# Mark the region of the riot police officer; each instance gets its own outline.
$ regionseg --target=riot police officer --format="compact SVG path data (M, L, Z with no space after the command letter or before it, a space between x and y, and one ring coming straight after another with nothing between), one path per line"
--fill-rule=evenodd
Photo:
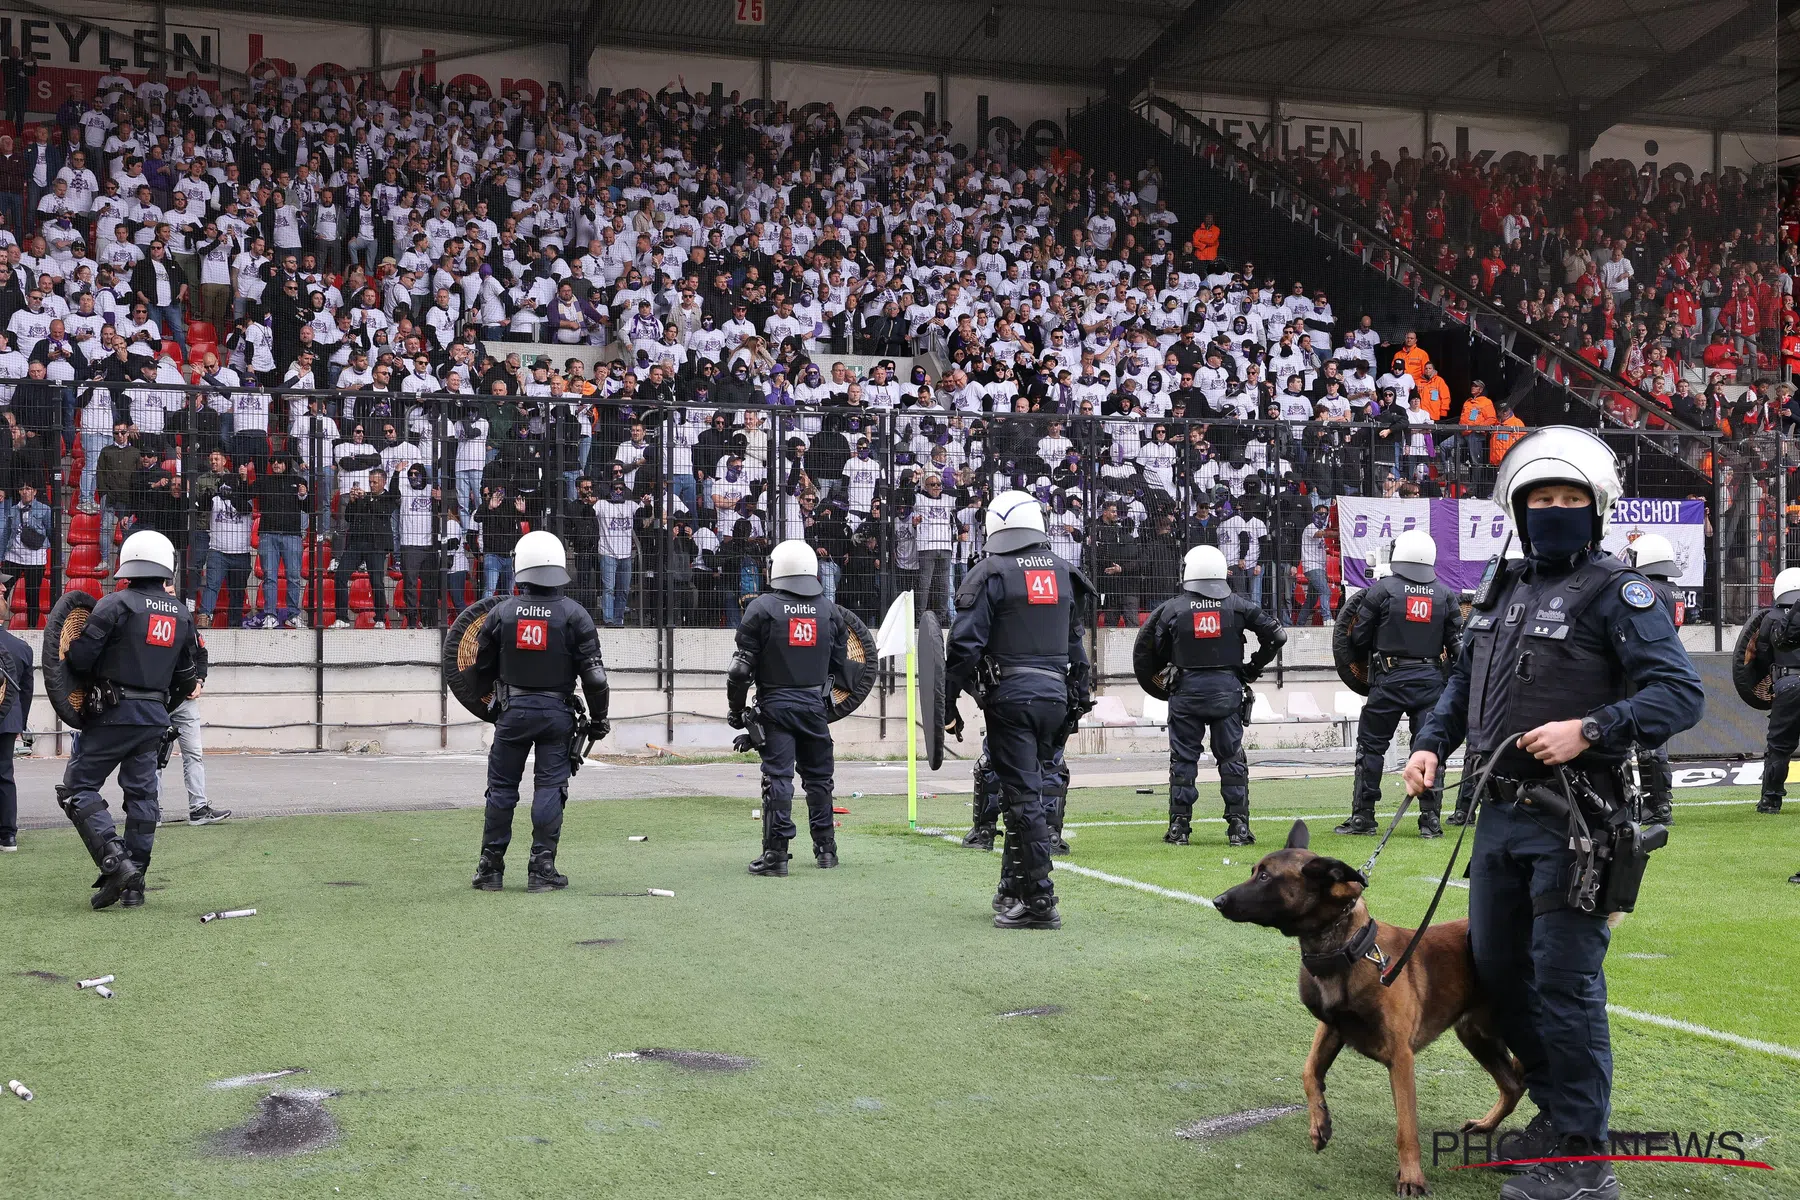
M1372 835L1379 829L1374 814L1380 795L1385 756L1402 714L1406 715L1414 738L1445 687L1445 654L1454 656L1462 628L1458 597L1436 579L1437 545L1426 531L1414 529L1397 536L1390 559L1391 574L1373 584L1361 598L1358 616L1348 635L1350 646L1369 659L1370 691L1360 716L1351 816L1333 831L1341 835ZM1421 796L1418 825L1421 838L1441 838L1442 783L1436 784Z
M984 735L981 751L972 768L972 791L973 824L970 832L962 842L963 846L991 851L1002 808L1002 791L998 775L993 766L987 740ZM1069 853L1069 847L1063 835L1070 775L1065 753L1067 737L1071 731L1066 720L1052 757L1044 785L1046 816L1051 832L1052 853L1056 855Z
M1771 664L1773 694L1768 720L1766 744L1758 813L1777 814L1781 811L1791 756L1800 744L1800 567L1790 567L1778 574L1773 587L1774 602L1758 633L1758 654Z
M535 530L519 538L514 551L513 576L522 594L502 598L482 619L474 670L481 693L493 689L500 707L489 755L484 825L477 871L471 884L478 890L502 891L506 855L527 755L535 754L531 849L526 890L534 893L567 887L569 879L557 870L556 859L571 768L571 740L578 731L574 693L579 680L587 705L587 733L597 740L608 732L609 688L597 629L587 609L560 591L570 583L563 543L549 531Z
M115 575L130 586L100 598L64 657L71 674L86 681L82 733L56 796L102 874L90 905L99 910L121 900L127 908L145 903L144 882L160 814L157 757L159 744L170 723L169 708L187 698L198 678L198 639L186 606L166 593L163 585L174 577L175 550L163 533L145 530L133 534L123 542ZM122 842L99 789L117 768L127 821Z
M1685 603L1677 593L1673 581L1681 572L1672 544L1664 536L1657 534L1642 534L1631 544L1629 557L1635 568L1647 578L1661 605L1670 615L1677 631L1684 625ZM1636 763L1645 798L1644 818L1648 823L1672 824L1672 772L1666 745L1649 746L1640 744L1636 751Z
M1052 834L1044 795L1054 774L1053 759L1072 707L1084 706L1089 696L1089 662L1082 640L1081 613L1093 588L1079 571L1050 552L1041 504L1029 493L1009 491L996 497L985 517L987 555L966 574L955 599L957 615L946 653L946 729L959 738L964 724L956 703L964 691L974 694L986 713L986 740L1007 816L1000 884L993 901L996 927L1007 929L1059 929L1061 925L1052 879Z
M1620 485L1616 460L1602 441L1584 430L1559 426L1532 432L1514 445L1500 466L1495 490L1529 556L1519 569L1494 560L1467 621L1457 668L1415 742L1404 780L1414 796L1434 785L1443 759L1466 738L1471 752L1494 756L1492 778L1481 800L1470 874L1469 930L1475 968L1509 1049L1519 1057L1538 1115L1527 1128L1532 1150L1514 1157L1593 1154L1607 1142L1611 1070L1603 965L1609 938L1608 911L1635 903L1632 873L1592 874L1599 862L1580 843L1608 838L1616 866L1636 827L1612 822L1624 801L1621 766L1633 743L1657 745L1699 721L1705 698L1700 680L1648 581L1599 547ZM1541 1163L1503 1186L1502 1200L1605 1200L1618 1194L1617 1179L1605 1161ZM1563 807L1559 816L1544 807L1552 799Z
M817 867L828 869L839 865L833 820L834 754L825 703L831 679L848 677L847 628L833 605L823 601L817 554L804 540L786 540L775 546L769 562L771 591L756 598L745 611L737 632L735 653L727 674L728 724L750 731L749 742L761 755L763 831L762 852L747 868L755 876L787 877L789 844L798 832L792 820L793 776L797 765L807 800L810 833ZM750 684L758 688L755 709L749 707Z
M1264 609L1230 590L1225 555L1214 546L1201 544L1184 555L1182 593L1161 604L1151 616L1139 644L1153 661L1134 665L1140 677L1173 664L1178 674L1169 694L1169 826L1163 841L1180 846L1189 843L1196 790L1197 763L1209 731L1218 768L1229 844L1239 846L1256 842L1249 825L1248 772L1242 745L1244 692L1285 644L1285 632ZM1245 631L1255 634L1258 646L1246 663Z

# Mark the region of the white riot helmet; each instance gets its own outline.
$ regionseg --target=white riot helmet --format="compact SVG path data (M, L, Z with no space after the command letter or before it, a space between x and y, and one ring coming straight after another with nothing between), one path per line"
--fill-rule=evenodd
M1185 553L1183 564L1183 589L1211 599L1224 599L1230 591L1227 579L1227 564L1223 553L1215 546L1203 544L1192 548Z
M1597 435L1578 427L1558 425L1531 432L1513 445L1500 463L1493 495L1513 521L1520 540L1530 550L1525 501L1534 487L1557 483L1574 484L1588 491L1594 498L1595 516L1591 545L1598 546L1604 537L1613 505L1623 492L1616 456Z
M1425 584L1436 582L1435 564L1437 555L1436 543L1426 531L1414 529L1402 532L1395 540L1390 558L1392 573L1410 582Z
M1800 567L1790 567L1779 573L1774 582L1773 591L1774 603L1781 603L1800 600L1800 578Z
M1011 553L1048 542L1041 504L1035 496L1023 491L1010 490L998 494L988 508L985 520L986 548L990 553Z
M121 545L119 563L114 573L117 578L130 580L139 579L173 580L175 570L175 551L170 539L162 533L152 530L141 530L130 535Z
M522 536L516 545L514 555L514 577L518 583L547 587L561 587L571 582L566 566L565 548L557 536L545 530L535 530Z
M798 596L811 597L822 594L817 554L811 546L800 540L787 540L775 545L770 558L770 587Z
M1370 573L1372 582L1377 582L1388 577L1394 573L1392 562L1378 562L1373 565Z
M1638 571L1652 578L1669 579L1679 574L1679 565L1672 545L1664 536L1654 533L1641 535L1631 544L1632 562Z

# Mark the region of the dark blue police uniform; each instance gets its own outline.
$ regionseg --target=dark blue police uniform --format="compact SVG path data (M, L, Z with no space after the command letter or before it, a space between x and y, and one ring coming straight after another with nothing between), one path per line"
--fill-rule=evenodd
M1758 654L1771 664L1773 692L1767 725L1766 743L1758 811L1767 814L1779 813L1782 807L1791 758L1800 742L1800 603L1788 595L1777 596L1758 632Z
M1558 1136L1601 1143L1607 1134L1612 1067L1603 964L1609 941L1607 914L1569 908L1567 896L1575 863L1566 822L1516 802L1520 783L1553 778L1557 772L1516 746L1516 737L1549 722L1586 718L1599 737L1566 768L1581 774L1598 795L1617 802L1620 765L1633 744L1657 745L1699 721L1705 697L1699 678L1648 581L1613 556L1586 550L1568 560L1508 565L1489 607L1470 612L1457 667L1413 746L1444 759L1460 743L1477 755L1498 754L1493 783L1482 803L1471 865L1470 934L1476 969L1508 1045L1524 1065L1528 1090Z
M1396 564L1396 573L1379 580L1364 593L1356 623L1348 636L1352 646L1368 655L1371 678L1370 692L1359 718L1356 767L1351 819L1336 830L1348 834L1375 833L1374 812L1379 801L1386 754L1402 715L1408 718L1414 741L1446 685L1445 655L1455 655L1462 627L1459 598L1440 582L1406 579L1397 570L1413 564ZM1443 791L1441 778L1419 798L1420 829L1429 836L1438 835Z
M1259 606L1234 592L1214 597L1186 590L1160 605L1150 617L1147 635L1156 670L1173 663L1178 675L1169 697L1169 829L1164 839L1174 844L1187 844L1197 795L1197 766L1209 733L1220 776L1220 789L1230 842L1236 846L1255 842L1248 824L1248 769L1242 746L1244 684L1254 681L1286 642L1285 631ZM1245 662L1245 631L1255 633L1259 645L1249 662Z
M18 736L29 729L30 708L34 690L34 656L30 645L6 630L0 630L0 670L5 674L6 697L0 709L0 841L10 845L17 835L17 796L14 772L14 748Z
M822 868L838 865L833 815L834 751L825 702L831 679L848 679L847 628L834 606L817 596L777 590L758 596L746 609L736 634L736 653L728 675L728 706L738 723L747 706L749 687L754 682L763 740L760 746L763 826L762 855L750 865L753 874L778 876L787 874L788 845L798 835L792 817L794 771L798 767L806 797L810 834L816 861Z
M962 844L990 851L1003 807L1001 786L998 774L993 768L987 740L984 734L980 753L972 769L972 790L973 828ZM1065 721L1045 776L1044 793L1053 854L1066 854L1069 846L1062 838L1070 776L1065 754L1069 724Z
M1085 700L1089 686L1081 614L1093 590L1080 573L1040 544L1015 551L990 553L966 573L956 598L957 615L946 652L946 704L953 708L962 691L977 692L986 717L986 743L1006 811L1006 832L995 909L1003 914L1018 904L1047 919L1056 910L1052 871L1052 834L1046 811L1045 792L1058 775L1054 763L1071 698ZM985 659L991 683L980 682Z
M567 879L556 872L555 863L570 775L570 741L577 721L572 700L579 680L587 697L590 721L604 728L609 694L598 633L591 615L577 602L549 588L526 585L526 594L504 598L486 614L479 635L475 672L484 692L498 682L505 697L489 754L481 864L474 886L498 890L527 755L535 755L529 890L566 886Z
M142 875L149 867L160 810L157 756L160 740L169 726L169 699L185 699L198 679L199 644L193 621L184 604L165 593L162 579L135 579L129 588L101 597L66 654L66 663L77 678L90 681L82 732L56 795L104 875L93 906L104 907L123 895L129 905L142 902ZM126 814L123 847L135 868L136 880L107 870L117 829L99 789L117 769ZM117 701L101 705L101 692L112 692Z

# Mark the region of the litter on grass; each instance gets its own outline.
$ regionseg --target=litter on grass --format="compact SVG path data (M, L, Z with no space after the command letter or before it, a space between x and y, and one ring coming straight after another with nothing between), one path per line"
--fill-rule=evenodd
M103 985L98 985L92 990L97 997L108 999L113 998L115 994L111 989Z
M1176 1137L1187 1140L1207 1141L1232 1136L1302 1110L1304 1105L1291 1104L1243 1111L1199 1120L1176 1130Z
M96 978L78 981L78 990L83 990L114 982L116 977L112 974L107 974Z
M654 888L649 888L646 893L653 897L674 898L675 894L673 890Z
M200 918L201 923L209 923L216 920L253 916L257 914L257 910L253 908L221 911L204 914Z
M237 1157L276 1157L308 1152L322 1148L337 1140L336 1124L320 1102L334 1093L320 1089L273 1093L262 1100L257 1112L243 1124L215 1135L210 1146L215 1154Z
M17 1079L8 1081L8 1089L22 1101L28 1102L33 1099L33 1092Z
M997 1015L1001 1019L1021 1017L1041 1017L1059 1014L1064 1011L1061 1005L1045 1005L1004 1012Z
M234 1089L305 1072L307 1068L294 1067L268 1072L249 1074L211 1082L208 1086L213 1089Z
M646 835L631 835L627 837L629 842L644 842L648 840Z
M739 1071L754 1068L758 1064L754 1059L719 1052L660 1048L646 1048L630 1052L612 1054L612 1058L640 1058L666 1062L691 1070L716 1072Z

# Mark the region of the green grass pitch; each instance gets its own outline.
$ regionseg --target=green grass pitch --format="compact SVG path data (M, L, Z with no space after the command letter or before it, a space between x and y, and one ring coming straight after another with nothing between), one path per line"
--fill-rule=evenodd
M1061 933L1000 933L989 924L998 859L905 830L902 799L863 797L843 821L840 871L815 871L804 843L786 881L746 876L760 830L747 799L574 802L560 862L575 883L565 893L525 895L522 839L503 895L469 889L481 815L470 811L273 819L161 833L146 909L92 914L85 903L91 871L70 831L28 832L0 871L0 1080L22 1078L38 1095L29 1105L0 1093L0 1196L983 1197L1328 1197L1392 1195L1394 1118L1384 1070L1347 1052L1329 1077L1337 1139L1321 1156L1308 1149L1303 1112L1209 1144L1177 1139L1176 1129L1201 1118L1302 1101L1298 1076L1314 1023L1296 999L1297 950L1273 932L1228 924L1207 908L1063 872ZM1641 907L1617 932L1608 971L1613 1003L1795 1048L1800 1042L1795 1000L1800 817L1762 817L1745 806L1680 808L1672 846L1654 858ZM1615 1128L1743 1131L1773 1170L1624 1165L1630 1196L1785 1197L1800 1195L1800 1061L1616 1017ZM1252 782L1258 848L1231 850L1213 821L1185 849L1162 845L1156 824L1076 827L1070 863L1207 897L1244 877L1257 852L1278 848L1293 815L1343 812L1346 778ZM284 1085L329 1090L336 1143L299 1156L249 1159L218 1155L211 1140ZM1383 855L1367 898L1378 916L1405 926L1422 913L1452 842L1420 842L1409 819ZM1451 1129L1491 1105L1492 1083L1450 1038L1420 1058L1421 1129ZM1076 790L1070 822L1159 820L1162 789ZM750 1070L708 1073L614 1054L651 1047L720 1051L757 1060ZM1429 1164L1439 1196L1493 1196L1497 1179ZM1360 865L1373 840L1337 838L1313 819L1313 847ZM966 797L925 800L920 822L966 830ZM306 1075L231 1091L212 1081L298 1066ZM115 973L114 1000L76 991L75 978ZM253 906L258 917L201 925L203 911ZM1460 916L1467 892L1449 891L1442 916ZM1743 799L1713 788L1680 799ZM612 894L670 888L674 899ZM1059 1005L1048 1017L998 1014Z

